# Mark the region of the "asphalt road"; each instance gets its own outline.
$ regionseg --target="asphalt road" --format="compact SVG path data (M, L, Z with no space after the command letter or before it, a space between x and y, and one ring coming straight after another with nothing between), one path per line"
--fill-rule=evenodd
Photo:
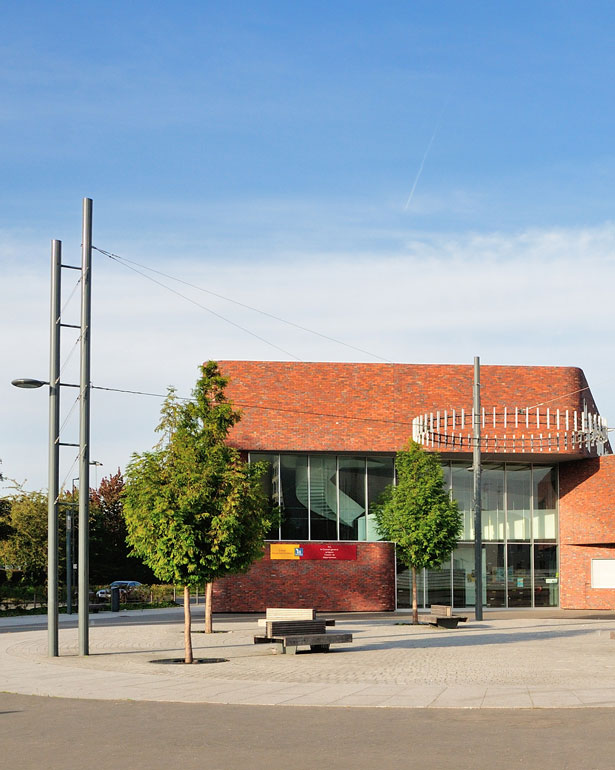
M364 709L171 704L41 698L0 693L0 769L14 770L80 770L91 767L101 770L204 770L266 770L313 770L320 767L360 770L415 768L470 770L510 770L515 767L548 770L611 770L614 765L613 709L481 710Z

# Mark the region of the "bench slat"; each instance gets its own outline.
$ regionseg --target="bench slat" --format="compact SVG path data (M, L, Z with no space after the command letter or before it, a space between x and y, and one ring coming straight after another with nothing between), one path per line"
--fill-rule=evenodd
M294 634L322 634L326 632L326 624L324 620L310 620L306 621L266 621L266 634L268 637L289 635Z
M431 614L435 616L441 616L448 617L452 616L452 607L447 605L440 605L432 604L430 608Z
M318 644L332 644L352 642L352 634L348 633L327 633L323 634L286 635L279 635L272 637L263 638L262 642L282 642L287 646L311 645Z
M267 608L265 620L269 620L273 621L280 620L314 620L316 616L314 609L304 608Z

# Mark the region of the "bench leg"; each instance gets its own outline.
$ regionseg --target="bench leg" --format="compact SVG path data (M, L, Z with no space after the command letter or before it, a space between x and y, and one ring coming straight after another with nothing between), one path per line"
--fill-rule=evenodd
M287 654L293 655L296 653L297 647L295 646L286 646L283 651Z
M329 644L313 644L315 645L310 645L310 650L313 652L329 652L330 646Z

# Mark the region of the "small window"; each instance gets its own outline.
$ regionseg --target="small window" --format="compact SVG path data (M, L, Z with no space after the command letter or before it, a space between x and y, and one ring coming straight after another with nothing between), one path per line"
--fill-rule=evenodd
M615 588L615 559L591 559L591 588Z

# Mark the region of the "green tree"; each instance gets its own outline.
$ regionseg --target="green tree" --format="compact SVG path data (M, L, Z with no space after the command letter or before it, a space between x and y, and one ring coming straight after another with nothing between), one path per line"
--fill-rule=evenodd
M93 583L106 583L120 579L134 579L151 584L153 576L151 570L143 565L139 560L129 556L129 549L126 542L127 532L123 510L123 492L126 485L119 467L116 473L102 479L97 489L90 489L89 524L90 546L90 578Z
M13 529L10 523L10 518L11 506L10 497L0 497L0 543L8 539L13 532ZM5 478L0 470L0 482L5 481ZM0 464L3 462L0 459Z
M224 392L227 381L220 373L216 363L211 361L201 367L201 376L193 389L193 401L181 402L171 388L161 410L161 419L157 429L163 437L152 451L133 455L127 469L127 485L124 495L124 510L130 546L161 581L184 585L184 613L185 663L192 662L191 626L189 591L204 582L208 584L227 574L247 571L252 563L263 554L265 537L273 522L274 514L267 510L259 479L263 471L263 466L245 463L237 450L227 445L228 432L241 416L226 399ZM211 606L209 606L209 624L206 630L211 629Z
M396 543L397 557L412 571L412 623L418 623L417 581L416 574L417 569L438 567L451 553L456 544L462 529L462 520L456 501L450 499L444 487L439 455L422 449L416 442L411 441L405 449L397 454L395 462L397 474L397 485L388 487L379 502L373 509L381 536Z
M8 535L0 544L0 560L8 571L21 573L22 581L40 585L46 581L48 509L47 494L39 491L27 492L19 489L10 498L10 511L4 519L3 528Z

